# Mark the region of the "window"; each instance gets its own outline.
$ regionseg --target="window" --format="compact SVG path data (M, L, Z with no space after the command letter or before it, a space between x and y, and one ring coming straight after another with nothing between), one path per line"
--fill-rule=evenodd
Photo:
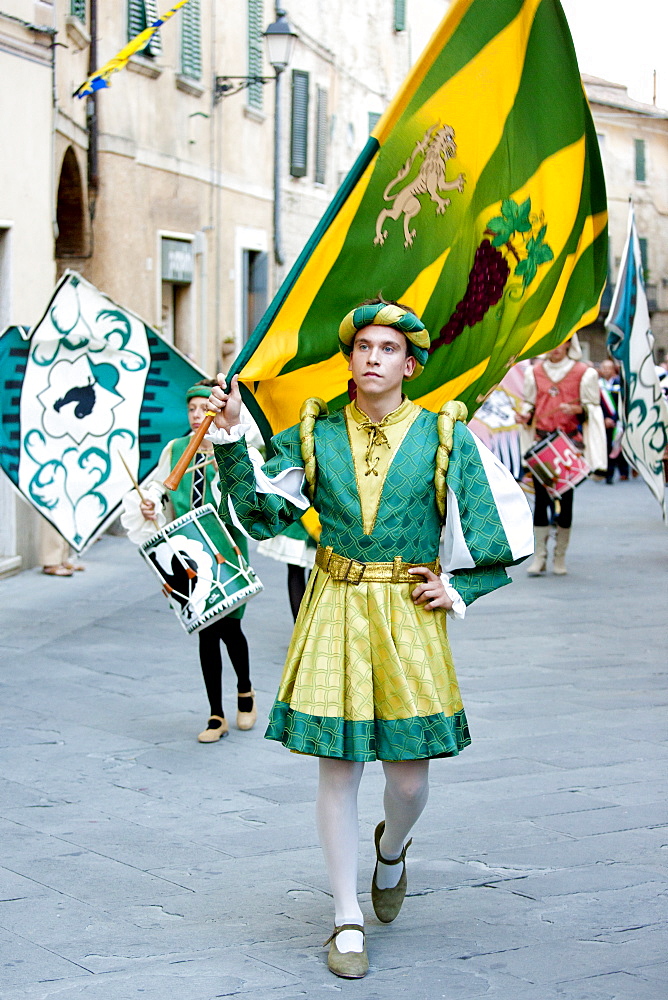
M406 0L394 0L394 30L398 32L406 30Z
M646 182L646 169L645 146L645 141L641 139L634 140L635 152L635 180L641 182Z
M328 143L328 92L325 88L317 87L316 126L315 165L315 183L326 184L327 147Z
M301 70L292 70L292 103L290 161L290 174L295 177L302 177L306 175L307 169L308 112L309 94L309 73Z
M370 135L381 117L381 113L373 112L368 112L368 129Z
M181 11L181 71L183 75L195 79L199 79L202 73L201 56L201 33L200 0L190 0Z
M70 7L70 14L78 18L81 22L85 24L86 18L86 0L71 0Z
M128 0L128 40L133 39L157 19L158 15L156 0ZM149 57L154 57L162 52L160 32L156 30L147 45L141 50L140 54Z
M639 240L643 278L643 282L647 283L649 276L648 242L647 238L640 237Z
M243 340L247 341L266 310L268 297L268 256L267 252L243 249L243 299L242 306Z
M261 76L263 67L262 39L263 9L263 0L248 0L248 76ZM261 110L263 106L263 83L251 83L247 89L247 100L249 107Z

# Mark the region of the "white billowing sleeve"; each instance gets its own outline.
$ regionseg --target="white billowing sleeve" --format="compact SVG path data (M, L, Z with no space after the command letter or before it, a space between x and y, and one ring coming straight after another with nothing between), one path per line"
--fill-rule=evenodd
M472 435L496 506L496 512L508 542L508 563L515 562L532 554L534 549L533 518L531 510L524 494L510 472L479 439ZM476 564L466 540L462 526L457 496L449 486L447 492L447 520L442 533L440 554L443 576L450 580L453 572L459 569L474 569Z
M536 396L536 383L533 368L530 364L526 370L524 375L523 396L524 402L522 403L520 412L525 415L531 412L535 404Z
M452 583L452 573L442 572L440 578L444 586L447 595L453 602L452 607L446 612L448 616L456 620L464 620L466 611L466 605L463 599ZM444 526L441 536L440 549L442 555L443 547L443 537L446 530Z
M143 543L168 522L162 507L162 502L165 492L163 481L169 473L171 464L171 447L169 443L162 451L158 465L150 482L141 484L141 490L145 499L153 501L156 513L155 520L151 521L145 519L139 508L141 501L137 491L133 489L124 496L122 502L121 524L127 532L130 541L138 545Z
M603 414L600 404L600 389L597 372L592 368L588 368L583 375L580 384L580 400L586 414L586 418L583 422L583 439L585 454L585 459L593 471L606 469L608 462L607 442Z
M163 450L152 478L148 483L141 484L140 488L145 499L153 501L156 513L155 520L147 520L139 509L141 501L137 491L133 489L124 496L122 502L121 524L127 532L130 541L138 545L143 543L154 534L168 522L168 517L163 508L163 499L167 495L163 483L171 470L171 441Z

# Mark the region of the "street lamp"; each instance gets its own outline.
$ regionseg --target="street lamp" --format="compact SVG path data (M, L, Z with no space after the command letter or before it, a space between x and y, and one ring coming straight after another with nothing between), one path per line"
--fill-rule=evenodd
M288 21L284 10L276 8L277 20L268 26L264 34L267 44L268 59L277 74L285 70L291 59L292 53L297 35Z
M269 60L275 72L274 156L273 226L274 244L274 258L277 265L282 266L284 262L282 251L281 229L280 164L281 142L281 74L289 64L297 35L288 22L285 11L276 7L277 20L269 26L263 34L266 40Z
M274 70L274 77L252 76L216 76L214 83L214 105L224 98L237 93L253 84L265 84L275 80L274 152L273 211L274 246L274 256L276 264L282 266L284 262L281 246L280 218L281 214L280 183L281 117L281 100L280 77L289 64L297 35L287 19L286 12L276 5L276 20L268 26L262 36L266 39L268 59Z

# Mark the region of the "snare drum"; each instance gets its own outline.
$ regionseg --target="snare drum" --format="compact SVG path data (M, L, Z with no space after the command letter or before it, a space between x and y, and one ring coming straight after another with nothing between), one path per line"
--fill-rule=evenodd
M568 436L562 430L555 430L535 443L525 454L524 461L537 480L543 485L551 499L556 499L585 480L591 471L584 458Z
M191 634L209 625L215 618L222 617L235 610L262 591L263 585L246 560L212 505L208 504L192 510L165 526L139 547L140 554L156 573L163 586L163 592L187 633Z

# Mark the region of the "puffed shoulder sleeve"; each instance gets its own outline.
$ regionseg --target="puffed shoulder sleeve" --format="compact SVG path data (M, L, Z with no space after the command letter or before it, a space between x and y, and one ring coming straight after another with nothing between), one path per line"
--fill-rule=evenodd
M443 572L451 574L452 583L467 606L479 597L511 582L504 568L520 562L533 553L533 519L526 497L509 470L459 421L455 426L453 447L447 472L447 519L442 541L441 560Z

